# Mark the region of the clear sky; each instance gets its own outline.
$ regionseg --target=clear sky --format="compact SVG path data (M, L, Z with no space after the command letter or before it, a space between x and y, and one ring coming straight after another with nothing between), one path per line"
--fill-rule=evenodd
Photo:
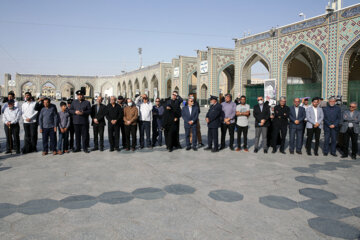
M148 65L163 61L168 62L179 55L196 56L195 50L204 49L208 46L234 48L233 38L241 38L245 32L257 33L266 31L273 27L285 25L301 20L298 14L303 11L308 18L325 13L326 0L279 0L275 1L265 0L184 0L178 1L166 0L133 0L129 1L113 0L0 0L0 82L3 83L4 73L64 74L69 75L113 75L120 74L122 70L130 71L139 67L137 48L143 47L143 65ZM360 0L344 0L344 6L356 4Z

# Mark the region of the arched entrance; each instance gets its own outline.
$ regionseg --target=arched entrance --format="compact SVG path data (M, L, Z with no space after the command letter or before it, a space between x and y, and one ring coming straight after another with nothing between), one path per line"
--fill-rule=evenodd
M257 97L264 96L264 79L268 79L270 75L270 62L264 56L259 53L254 53L245 63L242 69L242 79L246 89L246 93L247 101L251 108L257 104Z
M202 106L207 104L208 102L208 89L206 85L204 83L201 87L200 104Z
M352 102L357 102L360 107L360 40L358 40L347 52L344 58L343 68L344 76L343 74L343 100L347 101L348 105Z
M218 81L219 83L219 87L220 93L225 94L229 93L233 95L232 96L234 95L234 88L235 68L233 63L228 63L230 64L225 65L219 73L219 77Z
M75 89L74 85L73 85L70 83L67 82L65 83L61 86L60 92L61 90L61 98L63 99L67 99L74 98L75 96Z
M33 95L31 96L37 97L35 96L36 94L36 85L33 83L29 81L30 82L26 82L22 85L21 90L22 96L24 97L26 92L29 92Z
M151 82L151 86L150 90L149 97L151 100L151 101L155 98L159 96L158 80L156 76L154 75L152 78Z
M142 82L141 91L142 94L147 94L148 96L149 92L148 86L148 82L146 78L146 77L144 77Z
M133 88L131 80L129 80L128 83L128 96L129 98L133 98Z
M172 91L171 84L171 79L168 79L167 82L167 93L166 97L171 97L171 89Z
M117 87L117 96L118 96L122 95L121 90L121 84L122 83L118 82Z
M122 87L122 93L123 97L128 97L127 94L127 89L126 84L127 83L123 82Z
M49 82L44 83L41 89L41 95L47 97L51 99L55 99L56 95L56 87L53 83Z
M191 93L195 95L196 98L197 90L197 71L196 71L192 73L191 73L188 80L188 87L189 85L188 94L190 94Z
M179 88L176 86L174 89L175 92L176 90L179 94Z
M321 97L322 87L323 62L320 56L313 50L309 47L301 44L293 50L287 57L284 62L282 67L282 71L281 94L287 96L287 104L291 104L294 98L299 97L299 98L308 97L312 98L315 97Z
M135 90L135 94L140 94L140 85L138 79L136 79L134 85Z
M102 96L107 99L109 97L113 96L114 92L113 94L113 89L114 91L112 84L109 82L107 82L103 84L101 88L101 96Z

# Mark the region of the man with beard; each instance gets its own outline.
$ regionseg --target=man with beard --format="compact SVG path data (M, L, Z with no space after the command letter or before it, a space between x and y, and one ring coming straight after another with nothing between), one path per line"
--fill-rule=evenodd
M97 151L99 148L99 144L98 137L100 137L100 151L104 151L104 129L106 124L105 119L106 114L107 116L107 110L106 105L102 104L103 98L99 95L96 100L96 104L93 105L91 109L91 114L92 122L94 137L94 149L93 147L92 151Z
M25 98L26 102L23 103L21 107L22 109L22 114L24 130L25 134L24 139L24 146L22 150L23 155L24 154L29 153L36 151L37 139L36 140L37 133L36 135L37 127L37 116L38 112L35 109L35 107L36 103L32 100L32 96L30 92L26 92L25 94Z
M82 149L85 153L89 153L89 151L87 147L87 142L88 132L87 134L88 126L87 126L89 123L88 118L91 113L91 106L89 102L84 98L84 92L80 90L76 91L77 96L77 100L73 101L70 108L70 112L73 116L73 120L75 133L76 137L76 147L75 152L80 152L81 146L82 144Z
M179 119L181 118L181 110L180 106L183 101L183 99L179 96L177 91L173 91L171 98L167 101L167 105L171 105L172 111L174 112L175 116L175 130L173 138L175 138L175 143L174 147L180 148L181 150L181 146L179 140L179 127L180 123Z
M108 121L108 134L110 146L110 152L115 151L113 150L120 151L119 145L120 135L120 121L123 117L123 109L116 103L116 99L113 95L110 99L110 103L107 106L107 113L106 117Z

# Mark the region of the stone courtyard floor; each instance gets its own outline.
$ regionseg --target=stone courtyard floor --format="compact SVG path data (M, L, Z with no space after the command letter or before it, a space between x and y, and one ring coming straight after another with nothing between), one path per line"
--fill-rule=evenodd
M332 157L310 157L302 155L263 154L262 150L257 154L253 153L254 128L252 121L249 133L250 143L250 153L233 152L228 149L214 154L200 149L196 152L183 149L169 153L162 147L157 147L151 150L139 150L134 153L99 151L88 154L82 153L72 153L60 156L41 156L41 152L24 155L0 155L0 240L15 239L142 239L146 240L155 239L173 240L182 239L285 239L360 239L360 160L344 160ZM204 144L207 130L203 120L206 109L201 116ZM1 129L2 150L4 150L5 140ZM181 126L181 137L184 132Z

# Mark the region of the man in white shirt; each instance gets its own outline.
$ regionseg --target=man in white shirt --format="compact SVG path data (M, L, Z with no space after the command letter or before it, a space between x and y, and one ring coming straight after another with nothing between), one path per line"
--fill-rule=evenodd
M152 148L150 134L152 117L152 113L153 105L149 100L148 96L145 94L143 94L136 99L136 104L139 110L139 118L140 138L140 149L144 149L144 134L146 134L146 144L148 148Z
M237 120L236 125L237 123L237 147L236 151L241 151L241 134L243 134L244 140L243 150L248 153L247 140L248 130L250 111L250 107L246 102L246 98L245 96L241 96L240 98L240 102L241 103L236 106L236 112Z
M36 148L37 144L36 132L37 130L37 113L39 113L35 110L35 106L36 104L34 100L33 102L32 96L30 92L26 92L25 95L25 102L21 105L22 110L22 114L24 130L25 134L24 139L24 146L22 150L23 155L24 154L38 151L37 150Z
M12 99L8 100L8 105L5 110L2 117L3 118L4 128L7 140L7 149L6 154L12 153L12 149L16 150L16 154L20 154L20 139L19 135L20 131L19 122L21 117L21 113L20 109L14 106L16 102Z
M17 109L18 107L18 103L15 99L15 95L13 91L10 91L8 94L8 101L10 100L14 100L14 105ZM8 106L8 102L7 102L5 103L4 103L3 107L2 105L1 113L4 113L5 110Z

